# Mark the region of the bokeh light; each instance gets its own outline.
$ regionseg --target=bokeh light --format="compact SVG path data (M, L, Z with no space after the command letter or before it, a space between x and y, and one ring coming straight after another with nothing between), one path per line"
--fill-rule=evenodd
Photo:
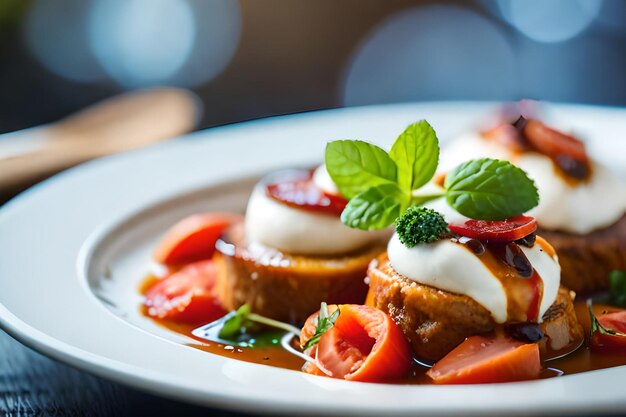
M193 13L196 31L193 43L193 51L190 57L175 75L175 84L181 86L196 86L214 78L222 72L229 63L237 50L241 34L241 17L239 2L232 0L188 0Z
M620 0L604 0L597 17L595 23L609 34L620 36L626 36L626 1Z
M88 37L94 53L103 68L116 82L126 87L141 87L166 82L181 68L190 55L195 35L195 24L189 4L185 1L175 0L109 0L94 2L88 21Z
M417 100L458 99L517 99L518 77L513 50L505 34L494 22L471 10L453 6L434 5L410 9L394 15L376 27L359 47L351 60L344 79L343 102L347 105L356 105Z
M35 1L29 13L25 27L25 37L31 51L44 66L54 73L77 82L90 83L111 79L124 88L136 88L162 84L190 87L199 85L213 79L223 71L237 50L241 32L241 19L238 1L228 0L59 0L59 2Z
M64 0L60 1L34 1L27 16L24 27L24 38L31 52L48 70L62 77L79 82L94 82L106 77L100 65L92 53L87 37L87 23L86 18L91 6L90 1L82 0Z
M626 90L626 54L615 54L617 44L597 36L580 36L565 42L544 44L523 38L517 43L517 57L523 96L545 100L602 103L620 103ZM598 63L610 63L610 65L598 65Z
M536 41L543 42L561 42L577 36L591 24L598 14L602 5L602 0L498 0L501 17L526 36Z

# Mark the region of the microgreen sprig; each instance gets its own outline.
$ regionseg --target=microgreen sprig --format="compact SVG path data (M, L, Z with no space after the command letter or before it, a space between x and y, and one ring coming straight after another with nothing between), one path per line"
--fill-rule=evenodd
M332 314L329 314L328 308L326 303L322 302L319 315L315 333L302 347L304 351L306 351L319 342L323 334L332 328L336 322L340 314L339 306Z
M282 322L259 315L251 312L249 305L245 304L237 310L231 313L230 317L225 320L219 333L218 337L225 340L233 340L243 331L251 327L255 323L277 328L298 336L300 335L300 329L287 323Z

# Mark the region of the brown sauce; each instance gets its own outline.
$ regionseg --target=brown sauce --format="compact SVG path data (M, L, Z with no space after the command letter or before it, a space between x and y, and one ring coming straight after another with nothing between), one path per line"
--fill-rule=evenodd
M500 280L507 296L507 314L509 321L520 322L538 322L540 305L543 293L543 281L531 264L517 243L480 242L474 239L470 239L461 244L477 256L489 271Z
M209 353L247 362L299 371L304 364L303 360L282 348L280 344L264 347L246 347L210 341L196 337L191 333L194 329L206 323L188 324L176 322L169 320L158 320L151 318L157 324L171 331L188 337L190 341L184 345ZM541 378L548 378L619 366L626 365L626 352L621 354L617 353L593 352L588 348L590 325L590 320L585 298L581 298L575 302L576 313L580 322L585 330L585 341L581 346L572 352L565 350L561 352L551 352L550 357L557 359L544 360ZM432 382L426 373L430 366L414 361L409 376L403 379L388 381L388 383L403 384L431 384ZM141 292L145 293L159 279L150 275L140 287ZM619 310L606 305L598 304L593 307L597 315ZM147 317L146 309L142 306L141 311Z

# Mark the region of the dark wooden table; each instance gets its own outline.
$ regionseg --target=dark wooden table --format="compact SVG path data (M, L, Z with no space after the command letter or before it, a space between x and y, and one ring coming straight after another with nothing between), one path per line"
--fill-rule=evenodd
M110 382L80 371L48 358L24 346L0 330L0 416L85 416L94 417L127 416L203 416L244 417L242 414L195 406L153 396L122 385Z

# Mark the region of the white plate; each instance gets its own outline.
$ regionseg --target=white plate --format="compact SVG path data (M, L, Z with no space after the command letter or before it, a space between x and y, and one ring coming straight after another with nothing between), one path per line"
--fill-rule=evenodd
M217 208L242 210L253 177L280 167L311 165L321 161L326 140L359 137L388 147L408 123L424 118L432 123L443 142L466 129L470 129L494 108L494 104L464 103L427 103L334 110L270 119L212 129L142 151L94 161L52 178L5 205L0 211L0 325L17 339L44 353L92 373L168 397L225 408L274 413L335 413L345 415L397 415L476 413L481 414L574 413L625 409L625 367L531 382L476 386L407 386L354 383L306 375L302 373L232 360L187 347L177 337L152 325L137 314L136 285L147 270L151 245L174 220L194 211ZM616 168L624 170L626 111L621 109L563 105L549 105L549 116L557 123L567 125L589 140L592 154ZM104 277L108 267L112 277Z

